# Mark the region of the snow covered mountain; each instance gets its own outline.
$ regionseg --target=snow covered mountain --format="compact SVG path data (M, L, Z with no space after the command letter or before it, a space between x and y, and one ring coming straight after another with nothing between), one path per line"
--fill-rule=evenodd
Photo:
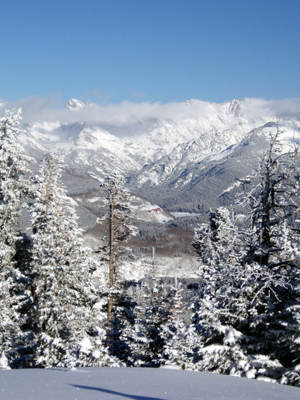
M247 99L240 101L235 100L221 104L213 103L206 103L204 112L200 101L193 100L180 104L178 115L174 118L164 117L140 120L131 124L96 123L92 124L80 119L72 122L51 121L35 122L26 126L26 132L21 139L29 154L38 157L49 148L59 148L66 153L67 168L74 175L89 177L95 175L102 177L116 170L126 177L131 191L145 197L170 211L206 211L209 207L227 203L232 200L230 187L236 187L239 179L248 174L257 164L256 158L267 146L266 136L273 130L276 116L264 111L253 114L247 108ZM292 141L294 136L298 139L300 124L299 119L283 118L280 122L286 141ZM81 110L92 109L95 105L71 99L65 107L68 112L82 117ZM127 136L120 135L120 131L125 131Z
M241 179L250 174L256 169L260 160L268 146L268 137L270 133L275 133L277 129L276 123L272 122L251 131L241 140L223 150L220 144L219 151L212 150L219 144L214 141L205 156L202 152L204 147L199 144L199 139L177 147L167 156L142 169L139 173L130 178L130 185L137 193L150 198L155 202L171 211L207 212L211 208L216 208L222 205L228 206L234 204L235 195L240 185ZM283 144L283 151L288 151L289 146L293 145L294 141L300 141L299 126L299 121L285 121L280 127Z

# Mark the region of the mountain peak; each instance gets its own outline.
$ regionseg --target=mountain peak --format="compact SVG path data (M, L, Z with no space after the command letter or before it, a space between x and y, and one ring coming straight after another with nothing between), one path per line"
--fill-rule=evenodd
M230 102L230 111L236 114L237 116L240 112L240 104L238 100L234 99Z
M84 108L86 106L91 106L92 104L93 103L89 101L85 103L77 99L70 99L66 105L65 104L65 109L71 110L75 110L78 111L80 109Z

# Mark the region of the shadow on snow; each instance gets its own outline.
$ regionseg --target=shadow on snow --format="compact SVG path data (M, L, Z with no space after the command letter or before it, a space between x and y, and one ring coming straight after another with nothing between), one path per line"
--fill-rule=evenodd
M114 395L135 400L166 400L164 399L151 397L138 395L127 394L119 392L101 388L88 386L76 385L71 384L70 386L72 386L81 389L92 390L99 391L105 393Z

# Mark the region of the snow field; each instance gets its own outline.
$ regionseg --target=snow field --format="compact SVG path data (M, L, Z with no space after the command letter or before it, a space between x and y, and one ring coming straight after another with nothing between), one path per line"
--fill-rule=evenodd
M234 377L204 373L166 369L128 368L80 368L76 369L38 369L10 370L0 371L0 387L1 399L10 400L103 400L119 400L123 399L144 400L234 400L240 399L247 400L298 400L300 392L298 388L274 384L255 380L241 379Z

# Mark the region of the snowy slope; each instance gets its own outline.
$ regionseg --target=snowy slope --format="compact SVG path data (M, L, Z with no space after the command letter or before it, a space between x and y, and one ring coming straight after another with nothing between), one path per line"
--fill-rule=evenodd
M219 399L228 400L294 400L299 399L300 389L276 384L242 378L195 372L165 369L129 368L82 368L80 369L44 369L36 370L32 369L22 370L0 371L0 387L1 399L10 400L91 400L95 399L107 400L122 399L145 400L215 400Z
M137 175L132 175L129 181L131 190L150 199L170 211L200 211L205 214L210 208L235 204L234 196L240 185L240 180L251 173L258 167L259 161L268 147L268 138L270 134L275 134L277 129L276 124L272 122L251 131L241 140L222 150L221 146L215 151L209 151L203 156L205 146L198 143L200 139L191 141L183 147L177 147L166 157L145 167ZM283 121L280 126L283 153L291 150L295 142L300 144L299 121ZM210 144L209 149L215 148L217 142Z
M171 221L175 217L158 206L154 204L152 204L148 201L133 194L129 194L129 201L131 205L132 212L132 216L134 219L148 222L152 222L163 223ZM105 205L103 192L95 190L88 193L73 196L76 203L82 206L96 214L100 216L107 212L107 205Z

